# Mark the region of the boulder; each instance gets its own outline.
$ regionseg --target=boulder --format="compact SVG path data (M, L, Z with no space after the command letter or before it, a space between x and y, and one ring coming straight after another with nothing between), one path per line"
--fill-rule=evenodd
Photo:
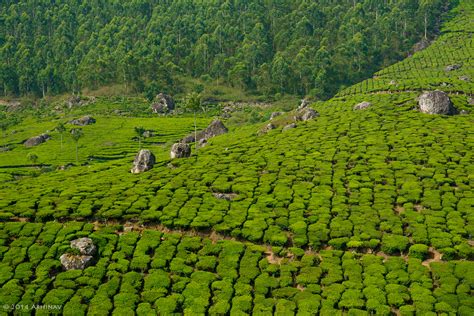
M412 51L415 53L423 50L430 46L431 42L424 38L422 40L418 42L413 46Z
M294 117L295 121L307 121L315 118L319 116L319 113L313 109L311 108L307 108L307 107L298 111Z
M170 111L174 110L175 106L174 99L173 101L172 97L166 94L161 93L156 96L152 105L151 104L151 109L153 113L158 113L156 114L162 113L166 113Z
M170 157L171 159L180 158L185 158L190 157L191 153L191 148L189 144L185 143L174 143L171 148Z
M96 252L96 247L93 242L92 239L85 237L77 239L71 241L70 244L71 248L76 249L78 249L82 255L86 255L91 256L95 254Z
M436 90L437 91L432 91L423 93L419 98L418 103L419 101L419 107L421 112L429 114L440 114L451 115L456 113L456 110L451 101L448 95L444 92Z
M237 194L233 193L222 193L216 192L212 194L214 195L213 196L218 199L222 199L224 200L231 201L237 197Z
M462 110L458 113L461 115L466 115L470 114L470 112L466 110Z
M214 120L203 132L204 132L204 137L202 138L208 139L219 135L224 134L228 132L228 130L222 122L223 121L218 120Z
M449 65L445 67L445 71L450 72L448 71L453 71L461 68L462 66L458 64L451 64L453 65Z
M79 126L84 126L96 123L96 121L93 117L89 116L85 116L78 119L73 120L68 123Z
M24 142L25 147L31 147L36 146L42 143L43 143L49 139L50 139L50 136L47 134L44 134L30 138Z
M287 125L284 127L283 127L282 131L287 131L287 130L296 128L298 126L294 123L290 123L292 124Z
M261 135L268 133L270 131L275 129L277 127L271 123L269 123L260 130L259 133Z
M66 253L62 255L61 254L60 261L65 270L82 270L89 266L94 258L92 256L84 255L76 255L68 253Z
M391 80L389 83L389 85L397 85L397 81L395 80Z
M353 109L356 110L361 110L369 108L372 104L369 102L365 101L360 103L356 105L355 105Z
M474 98L473 97L469 97L468 100L468 104L470 105L474 105Z
M270 120L272 120L277 117L285 113L283 112L273 112L272 114L271 112Z
M460 80L467 82L470 82L471 80L469 76L463 75L464 76L460 76L459 79Z
M225 126L221 121L217 119L212 122L211 123L206 129L197 133L195 138L194 132L191 134L187 136L180 141L183 143L188 143L205 139L207 140L211 138L228 132L228 130Z
M135 157L133 164L133 168L131 169L131 173L137 174L138 173L144 172L149 170L152 169L155 162L155 157L153 153L149 150L143 149L139 151L139 152Z

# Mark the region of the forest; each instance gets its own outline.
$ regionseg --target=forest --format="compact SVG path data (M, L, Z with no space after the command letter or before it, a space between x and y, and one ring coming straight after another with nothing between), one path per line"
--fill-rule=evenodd
M442 16L454 2L441 0L427 1L410 0L394 1L354 0L349 1L311 0L230 0L205 1L187 0L79 1L75 0L53 1L49 0L23 1L3 0L0 9L0 79L1 93L5 96L18 96L31 95L39 97L64 93L78 93L85 88L93 89L103 86L119 83L124 85L129 93L140 93L147 91L173 93L180 89L179 80L184 77L195 77L211 84L224 83L262 96L272 96L281 94L308 95L323 99L330 97L343 88L371 76L374 72L403 58L414 44L423 39L431 39L437 32Z

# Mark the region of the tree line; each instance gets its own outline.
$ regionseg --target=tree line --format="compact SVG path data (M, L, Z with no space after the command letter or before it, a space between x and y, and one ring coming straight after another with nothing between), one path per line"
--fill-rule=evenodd
M82 1L72 0L53 1L49 0L21 1L5 0L0 8L0 79L1 95L35 95L42 96L66 92L78 93L84 88L93 88L116 83L124 84L129 92L143 92L150 88L173 92L181 76L193 76L215 84L227 84L263 95L282 93L328 97L342 88L369 76L377 70L403 57L414 43L435 33L442 14L450 2L439 0L410 0L388 1L362 0L217 0L213 1L181 0Z

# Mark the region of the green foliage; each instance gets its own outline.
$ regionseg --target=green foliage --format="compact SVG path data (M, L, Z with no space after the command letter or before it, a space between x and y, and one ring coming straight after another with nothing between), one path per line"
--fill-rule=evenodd
M414 244L416 245L412 245L409 250L409 255L412 257L424 260L428 254L428 247L427 245L419 244Z
M375 70L400 58L412 44L426 35L424 19L410 19L430 12L426 16L428 35L436 31L444 8L442 2L436 1L426 5L383 2L375 4L343 2L339 4L284 1L277 5L260 3L238 3L231 5L220 2L202 2L189 1L184 8L180 3L144 3L122 4L91 3L79 5L73 2L49 3L37 8L34 16L30 16L31 5L24 3L9 3L1 8L0 15L5 24L2 33L1 60L5 61L0 69L0 84L2 94L35 94L43 96L68 91L77 93L84 88L96 89L107 84L123 84L124 93L143 92L150 99L159 92L177 90L177 77L182 74L199 77L206 82L213 81L256 91L263 95L282 93L314 94L325 97L350 83L367 77ZM95 19L96 12L101 12L102 19ZM50 34L51 28L57 30L55 37Z

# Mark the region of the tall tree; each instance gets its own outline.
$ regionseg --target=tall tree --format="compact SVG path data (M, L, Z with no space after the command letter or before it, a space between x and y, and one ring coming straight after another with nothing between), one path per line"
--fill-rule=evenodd
M60 134L60 145L61 151L63 148L63 134L66 130L66 129L65 125L61 122L56 126L55 130Z
M194 114L194 131L195 149L197 153L197 115L198 111L200 111L202 106L202 102L201 95L195 92L188 94L185 99L185 107Z
M76 164L78 164L78 143L80 139L83 135L83 130L80 128L72 128L70 132L71 137L75 143L76 160Z

